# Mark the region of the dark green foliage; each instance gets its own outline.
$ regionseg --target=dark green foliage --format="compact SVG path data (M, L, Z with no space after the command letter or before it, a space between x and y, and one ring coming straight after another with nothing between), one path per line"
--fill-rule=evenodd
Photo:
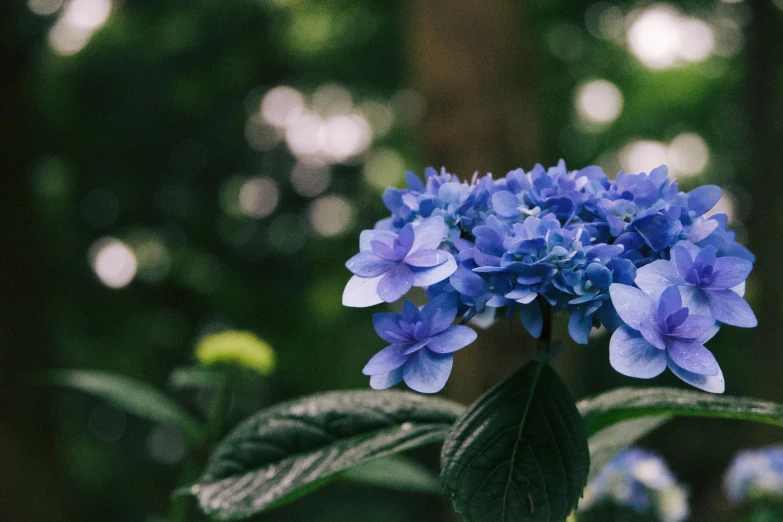
M311 396L282 404L261 412L244 422L222 441L212 456L202 477L190 490L205 513L218 520L243 519L270 508L278 506L309 492L349 469L360 464L429 443L441 441L463 408L449 401L398 391L367 391L335 392Z
M444 443L441 480L456 509L472 522L558 522L564 520L576 505L586 483L589 465L589 456L584 425L571 397L556 373L546 364L531 362L481 398L460 418Z

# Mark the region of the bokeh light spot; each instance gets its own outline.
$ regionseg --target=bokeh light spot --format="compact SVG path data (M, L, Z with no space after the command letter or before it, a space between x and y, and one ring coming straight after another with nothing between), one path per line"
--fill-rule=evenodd
M405 168L404 160L400 154L393 149L385 148L381 148L371 152L364 166L364 176L367 182L372 186L380 190L384 190L388 186L393 186L404 176Z
M293 188L297 193L305 197L315 197L326 191L331 183L332 177L330 169L324 162L316 160L304 160L296 163L291 172L290 180Z
M650 140L642 140L629 143L624 147L621 153L621 164L624 171L630 173L648 172L652 169L667 162L667 154L668 150L665 144L658 141Z
M242 184L238 196L238 200L239 206L243 214L250 217L259 218L265 217L273 213L277 206L279 201L279 190L276 182L270 178L264 177L258 177L249 179Z
M577 111L582 118L591 122L604 124L612 122L620 115L623 105L623 96L619 89L612 83L603 79L586 82L577 89L576 101Z
M111 288L118 289L127 286L135 277L137 270L137 260L133 250L120 240L110 237L106 237L95 242L90 250L91 264L94 272L103 285Z
M325 237L331 237L339 235L347 231L352 224L354 214L353 209L349 202L343 197L334 195L328 195L317 199L311 205L308 214L310 224L314 231L318 234Z
M692 175L702 172L706 167L709 161L709 150L707 144L701 136L695 133L684 133L675 137L670 144L668 150L668 162L673 174L677 177Z

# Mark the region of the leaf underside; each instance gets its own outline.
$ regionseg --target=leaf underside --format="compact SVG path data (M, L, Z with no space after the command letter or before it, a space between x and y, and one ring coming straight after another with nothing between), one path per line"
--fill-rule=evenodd
M711 417L760 422L783 427L783 405L752 399L710 394L673 388L620 388L580 402L576 404L586 423L592 464L590 475L591 479L616 455L644 436L677 416Z
M441 457L442 464L441 481L456 510L472 522L559 522L565 519L577 503L585 486L589 467L589 455L584 424L564 384L550 367L534 361L485 394L459 419L445 441Z
M220 443L210 460L204 474L190 490L205 513L218 520L244 519L292 500L339 476L344 471L360 464L429 443L441 441L464 407L445 400L398 391L368 391L361 390L314 395L279 405L259 413L244 422Z

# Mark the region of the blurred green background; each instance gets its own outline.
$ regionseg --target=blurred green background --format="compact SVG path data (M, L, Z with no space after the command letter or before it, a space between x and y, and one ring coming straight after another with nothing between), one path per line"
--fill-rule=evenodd
M163 521L184 453L181 433L125 414L77 392L25 389L21 377L41 368L67 367L115 371L167 390L200 416L205 397L170 389L166 378L174 367L192 362L194 346L204 334L230 328L250 330L273 345L279 361L275 373L244 393L231 412L232 423L271 403L311 392L368 386L360 368L383 344L370 325L373 309L343 309L339 298L349 274L342 264L357 250L358 233L386 215L379 196L386 185L400 184L405 170L444 165L463 177L566 159L571 169L597 163L609 173L646 171L664 162L685 189L708 182L727 189L719 207L758 258L747 293L761 324L756 330L724 329L710 345L724 369L728 394L783 401L780 372L783 367L783 282L779 264L783 254L783 6L782 0L696 0L673 3L537 0L7 0L0 8L1 65L0 146L2 236L0 265L0 519L4 521ZM783 440L775 428L720 421L683 419L671 423L642 442L662 453L691 492L693 520L722 522L733 514L721 490L722 473L736 450ZM339 483L259 519L271 521L457 521L445 499ZM533 356L518 324L499 323L456 356L455 369L444 395L467 403ZM618 386L651 384L619 376L608 366L607 337L598 333L588 347L567 344L555 365L577 399ZM437 448L415 455L436 470ZM654 385L682 385L670 375L654 380Z

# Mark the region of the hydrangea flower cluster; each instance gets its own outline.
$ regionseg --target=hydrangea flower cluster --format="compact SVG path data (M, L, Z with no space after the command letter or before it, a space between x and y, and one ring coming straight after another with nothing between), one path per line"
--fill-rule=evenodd
M755 316L743 298L745 282L755 259L728 228L725 214L706 215L721 198L721 189L710 184L685 193L668 177L665 165L640 175L619 173L613 181L596 165L569 172L563 161L548 170L537 164L529 173L519 168L496 180L489 174L465 182L444 170L427 169L424 182L413 173L406 173L408 189L387 188L382 197L391 214L360 234L360 252L345 264L353 274L344 291L343 305L362 308L400 299L414 286L425 288L431 306L440 307L440 318L492 321L498 310L504 310L506 319L519 318L532 337L541 337L545 313L562 311L569 314L568 330L575 343L586 344L592 327L602 325L612 332L610 362L621 374L648 379L669 368L684 381L709 392L723 392L723 377L717 362L703 345L724 323L742 327L756 326ZM450 348L424 349L424 331L435 332L425 316L415 318L410 304L402 315L383 323L406 332L406 340L378 331L391 345L383 353L399 353L391 347L413 342L406 357L387 357L384 364L370 364L365 370L374 388L385 388L404 380L411 388L432 394L445 386L453 362L449 354L471 342L463 331Z
M783 500L783 446L772 446L751 450L746 450L737 454L730 465L725 477L724 486L730 500L737 504L756 499L765 498Z
M678 483L662 458L653 452L637 448L631 448L615 456L587 486L579 505L579 511L586 511L595 506L606 503L629 507L641 514L650 514L663 522L680 522L688 518L689 514L687 499L687 491Z

